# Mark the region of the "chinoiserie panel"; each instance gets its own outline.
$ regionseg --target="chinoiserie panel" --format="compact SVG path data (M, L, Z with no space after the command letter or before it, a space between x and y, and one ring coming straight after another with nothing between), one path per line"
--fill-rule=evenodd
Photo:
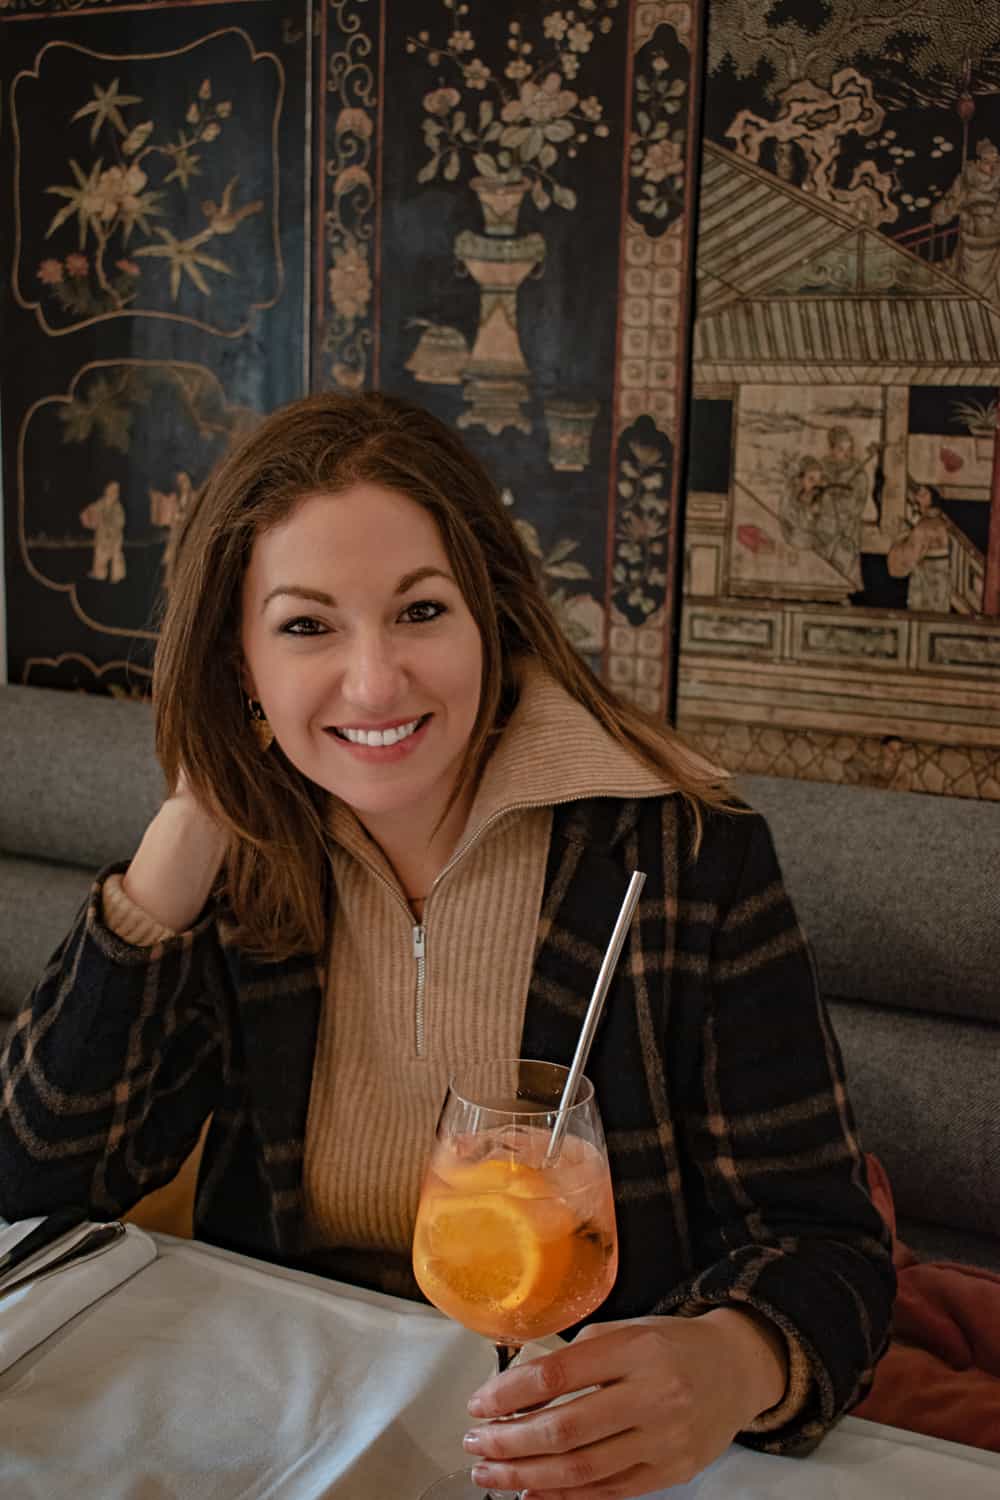
M733 769L994 798L1000 797L1000 439L1000 12L969 0L936 7L872 6L865 0L710 1L699 219L683 635L679 677L679 722Z
M694 91L700 45L699 6L686 3L478 3L474 0L387 0L383 7L345 0L323 11L321 279L315 281L315 383L348 392L374 382L427 405L458 428L495 474L569 639L626 695L660 715L670 707L674 678L678 510L682 477L692 174L697 115Z

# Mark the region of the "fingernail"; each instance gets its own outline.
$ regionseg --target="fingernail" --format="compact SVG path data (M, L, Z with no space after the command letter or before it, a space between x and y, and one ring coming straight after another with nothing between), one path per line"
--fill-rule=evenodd
M473 1467L471 1471L471 1477L474 1482L484 1487L489 1486L492 1482L489 1465L481 1464Z
M463 1446L465 1450L472 1452L479 1451L481 1445L479 1431L473 1430L463 1436Z
M468 1412L474 1416L484 1416L486 1410L484 1401L477 1392L468 1400L467 1407Z

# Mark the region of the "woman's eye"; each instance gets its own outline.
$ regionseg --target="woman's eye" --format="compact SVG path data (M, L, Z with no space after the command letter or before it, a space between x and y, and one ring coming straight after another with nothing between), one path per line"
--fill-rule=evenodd
M297 636L311 636L325 633L327 628L323 623L312 617L297 617L284 623L280 628L282 634Z
M402 618L408 619L410 623L423 623L431 621L446 613L446 606L438 602L429 600L421 600L410 604L403 612Z

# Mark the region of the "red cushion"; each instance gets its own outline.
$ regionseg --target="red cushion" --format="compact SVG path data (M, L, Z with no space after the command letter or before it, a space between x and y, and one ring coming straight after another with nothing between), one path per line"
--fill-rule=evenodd
M866 1156L872 1199L891 1232L898 1280L891 1347L876 1369L872 1391L854 1410L853 1415L948 1440L1000 1451L1000 1274L953 1262L922 1262L897 1237L891 1187L885 1169L875 1156Z

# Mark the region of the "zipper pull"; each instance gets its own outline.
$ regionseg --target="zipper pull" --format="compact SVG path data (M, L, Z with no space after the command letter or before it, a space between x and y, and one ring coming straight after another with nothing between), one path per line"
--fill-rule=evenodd
M416 960L422 960L425 956L425 927L421 924L415 924L412 929L413 945L413 955Z

